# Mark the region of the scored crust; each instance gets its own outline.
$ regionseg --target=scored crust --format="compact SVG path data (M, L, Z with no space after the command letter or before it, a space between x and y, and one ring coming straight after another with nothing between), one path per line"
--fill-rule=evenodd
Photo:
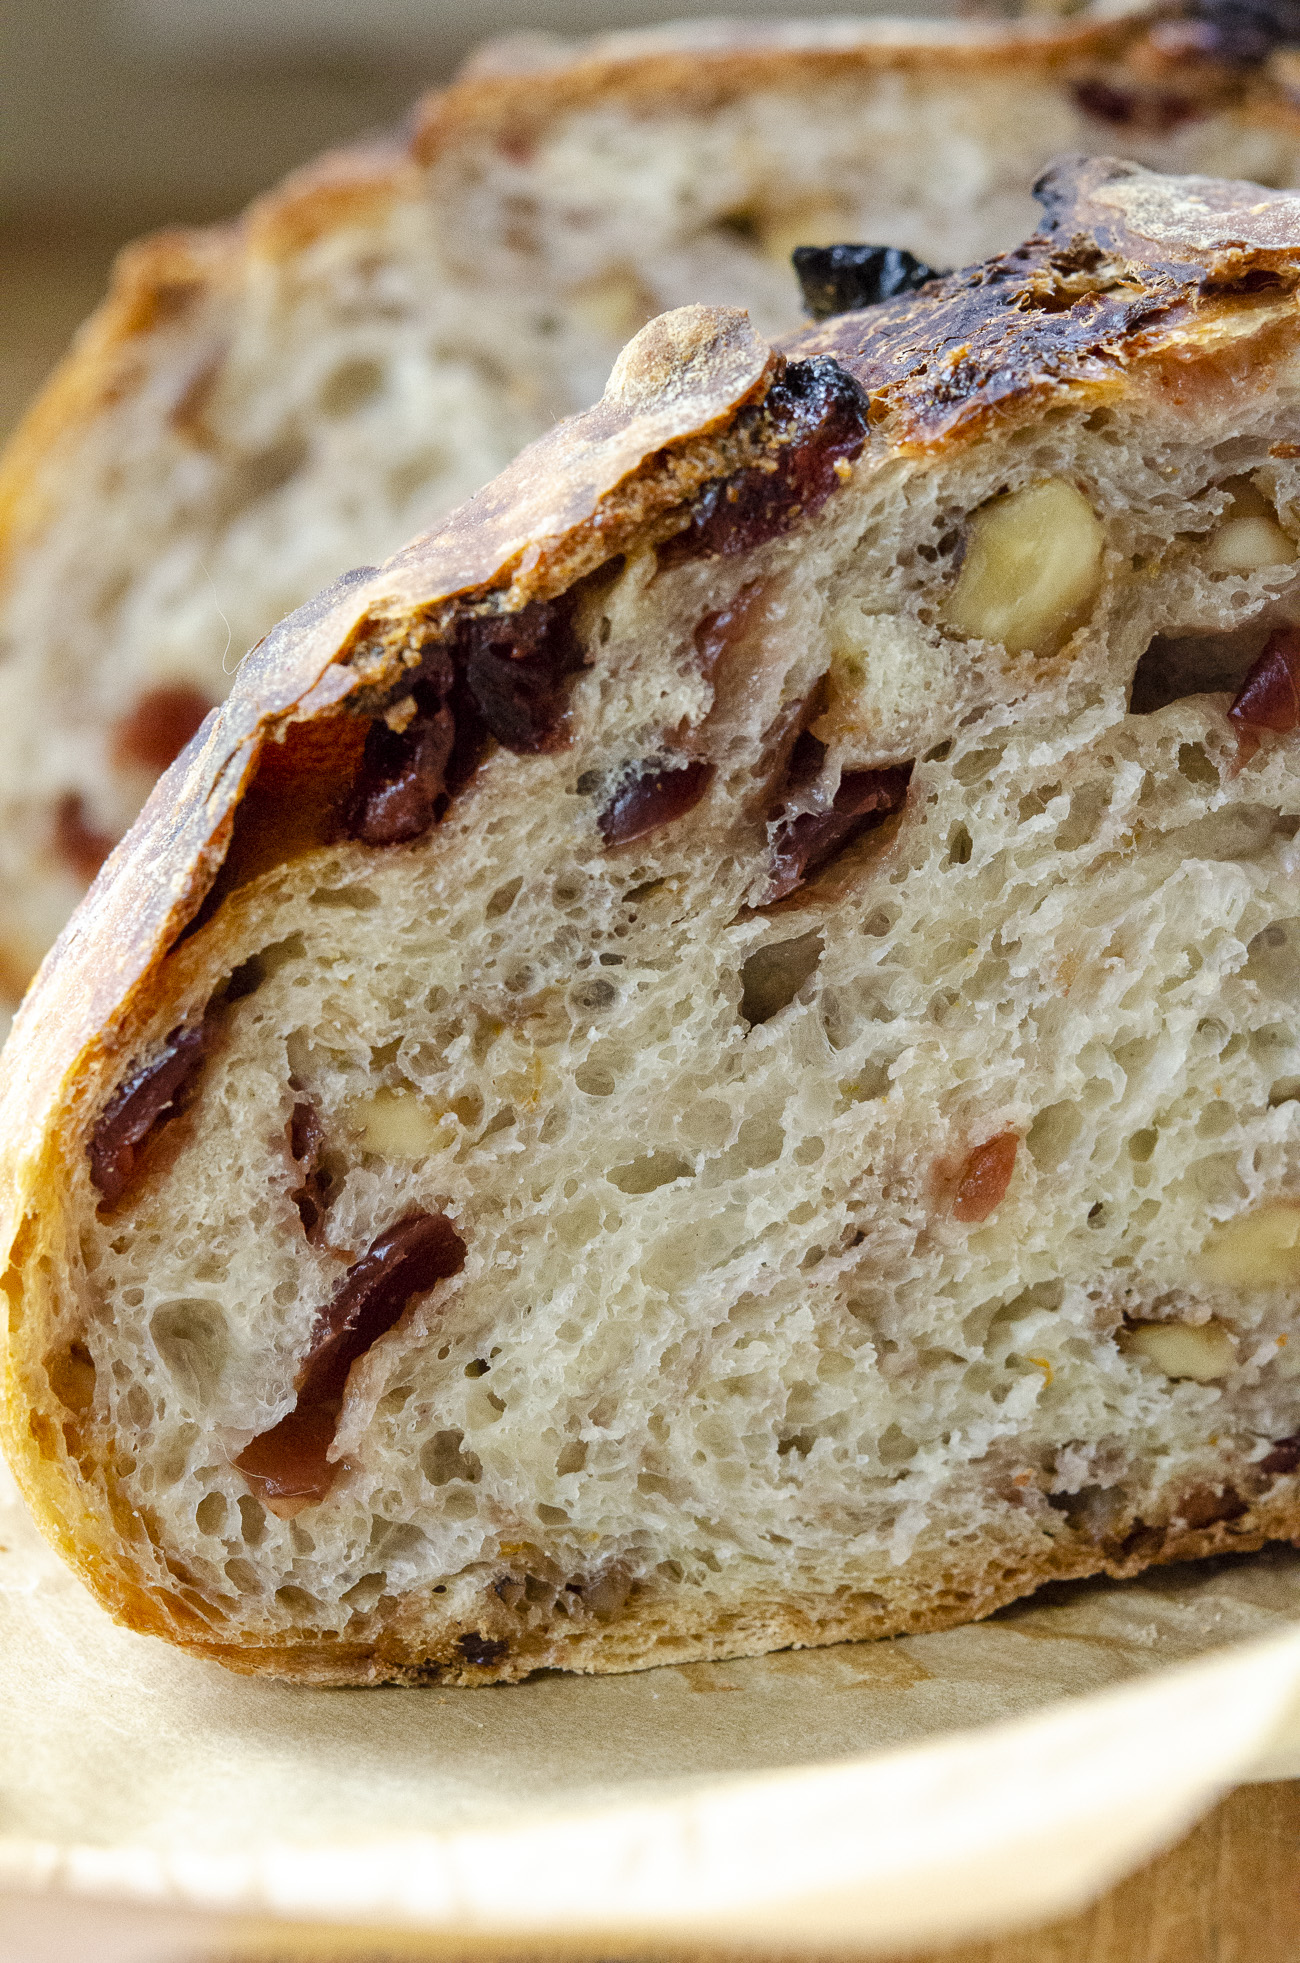
M1211 51L1175 17L1056 24L843 23L670 28L571 45L536 39L490 48L448 89L425 99L405 134L321 158L222 228L166 233L123 254L108 298L13 440L0 476L0 986L16 998L106 850L139 809L153 776L227 685L234 662L279 618L352 563L383 558L459 502L554 420L595 400L618 348L649 317L688 301L743 307L769 340L798 326L790 247L862 235L918 250L930 265L957 265L1011 245L1032 222L1028 184L1055 152L1117 145L1149 166L1289 183L1300 177L1300 129L1285 62Z
M633 341L596 408L553 430L493 485L379 570L362 569L281 625L242 667L235 690L152 795L45 966L18 1018L0 1106L8 1255L5 1447L43 1529L122 1619L241 1668L320 1681L516 1678L544 1664L591 1670L947 1626L987 1612L1048 1580L1258 1545L1299 1525L1300 1406L1283 1354L1294 1330L1286 1233L1262 1268L1228 1233L1244 1221L1291 1221L1299 1173L1286 1030L1267 1015L1270 990L1286 998L1290 918L1279 911L1300 806L1288 735L1296 713L1250 705L1291 645L1293 546L1277 519L1297 523L1294 441L1300 198L1098 160L1057 170L1044 188L1045 228L1017 251L859 316L840 316L775 353L740 315L701 308L666 316ZM776 1585L777 1559L743 1585L695 1587L641 1573L625 1548L560 1581L583 1556L569 1543L565 1508L543 1503L527 1547L490 1534L477 1561L372 1600L321 1604L294 1579L268 1604L254 1583L235 1582L238 1599L209 1583L162 1496L145 1505L134 1479L141 1444L104 1400L113 1346L125 1340L131 1290L112 1299L111 1271L133 1232L167 1260L169 1152L197 1178L195 1136L180 1119L145 1160L122 1212L106 1184L95 1194L86 1157L102 1150L106 1117L184 1029L211 1014L237 1021L309 929L312 882L340 909L361 880L394 893L444 861L447 893L463 897L489 877L492 832L543 806L560 831L586 838L589 866L614 866L635 896L680 883L702 916L722 893L745 990L722 1013L741 1040L770 1025L813 1094L862 1046L862 1012L803 986L848 932L857 944L912 885L935 885L912 861L928 809L944 796L965 797L1002 746L1017 768L1060 780L1028 789L1017 823L1058 827L1049 852L1082 851L1126 781L1133 810L1069 893L1082 914L1147 849L1161 811L1171 802L1197 830L1173 834L1172 865L1201 866L1206 891L1234 904L1244 941L1234 954L1200 935L1224 1004L1199 1001L1194 1032L1219 1030L1221 1054L1271 1057L1276 1094L1234 1119L1211 1066L1196 1067L1188 1135L1214 1141L1176 1164L1164 1200L1172 1243L1151 1269L1122 1252L1123 1232L1090 1297L1086 1361L1067 1347L1055 1370L1130 1400L1158 1469L1124 1468L1125 1432L1073 1443L1068 1434L1042 1465L1013 1456L1036 1408L1025 1385L1054 1368L1044 1355L1002 1357L1026 1403L1020 1432L1013 1427L970 1461L988 1481L977 1526L873 1544L857 1567L831 1534L817 1586ZM974 1106L934 1129L925 1094L905 1092L901 1052L884 1072L864 1050L840 1112L872 1198L843 1220L827 1282L810 1245L792 1274L772 1279L801 1240L787 1220L775 1234L767 1280L740 1294L798 1315L803 1292L828 1323L862 1245L887 1281L894 1234L917 1220L937 1245L992 1247L1001 1290L985 1306L1034 1317L1036 1331L1062 1307L1054 1285L1004 1241L1022 1234L1028 1247L1034 1208L1052 1205L1080 1120L1061 1097L1044 1108L974 1080ZM1141 517L1169 529L1160 549L1110 548L1105 618L1017 654L965 626L953 638L953 581L976 562L982 533L949 536L935 521L936 544L915 556L926 498L965 498L967 513L1000 510L1007 488L1084 479L1113 526ZM412 690L438 677L439 649L487 661L501 631L515 634L516 678L547 645L537 608L578 606L585 667L547 670L552 694L568 703L519 732L478 683L483 744L436 822L374 841L338 813L357 810L392 733L434 726ZM811 567L824 600L830 566L891 564L906 549L932 585L899 678L842 664L821 616L790 614L808 636L807 661L787 643L783 681L798 691L770 718L769 678L745 634L754 587L790 596ZM427 1355L429 1341L408 1319L353 1365L333 1463L344 1466L340 1506L377 1464L381 1383L371 1372ZM240 1454L260 1428L190 1397L184 1480L205 1460L205 1501L240 1491ZM651 595L684 593L696 624L685 631L700 656L729 610L741 621L731 676L723 663L704 688L690 665L662 668ZM726 1148L748 1194L768 1176L793 1189L800 1147L825 1141L789 1118L774 1151L753 1130ZM982 969L945 952L928 1016L962 1054L963 990L978 1002ZM752 789L733 812L724 800L723 755L758 740L758 767L784 782L787 803L755 812ZM1170 685L1209 640L1248 674L1230 699L1204 685ZM922 1299L865 1316L881 1355L894 1350L929 1312ZM577 1033L570 1071L589 1102L608 1096L596 1027ZM1244 465L1267 478L1277 518L1223 519ZM1244 570L1223 556L1228 523L1263 525L1275 555ZM521 1126L519 1150L538 1157L547 1118L525 1076L505 1128ZM603 1176L625 1193L647 1195L661 1184L666 1145ZM840 774L801 798L790 743L803 733ZM694 768L693 797L637 828L626 799L647 785L651 803ZM952 826L943 863L982 875L984 847L973 819ZM504 918L528 884L554 865L517 859L521 875L492 892L480 922ZM884 799L869 829L834 828L843 790ZM813 403L812 437L791 439L781 419L797 374ZM1061 947L1050 999L1080 988L1092 949ZM818 1427L787 1418L782 1448L811 1467ZM475 1260L476 1214L472 1179L449 1215ZM1187 1368L1146 1332L1201 1330ZM864 512L888 507L893 531L850 551ZM1151 1075L1151 1041L1127 1039L1124 1069L1136 1084ZM652 1132L659 1093L650 1081L623 1123ZM1133 1133L1126 1157L1159 1165L1157 1125ZM384 1187L386 1211L361 1233L386 1229L413 1174ZM1136 439L1148 424L1159 431L1166 489ZM436 1429L433 1486L464 1430ZM1113 1165L1087 1213L1084 1241L1122 1175ZM802 948L801 973L774 970L765 950ZM198 1382L194 1327L186 1325L181 1381ZM1238 1044L1229 1027L1239 995L1254 1018ZM475 1385L499 1352L480 1328ZM317 1546L284 1540L285 1576ZM293 1257L303 1288L318 1287L305 1244ZM839 435L853 402L862 404L857 447ZM916 1133L912 1158L873 1125ZM272 1379L289 1361L259 1352L257 1374ZM926 681L920 667L938 646L952 657ZM235 1319L261 1313L251 1299L225 1305ZM583 798L602 797L601 840ZM1003 1065L1008 1033L986 1054Z

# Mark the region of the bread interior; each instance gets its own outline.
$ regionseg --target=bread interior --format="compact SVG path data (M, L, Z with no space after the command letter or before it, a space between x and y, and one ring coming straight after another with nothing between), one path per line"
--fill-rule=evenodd
M137 1055L206 1011L216 1032L194 1102L159 1135L123 1201L101 1209L80 1146L69 1169L80 1228L47 1364L91 1498L213 1641L349 1640L473 1628L518 1659L607 1664L943 1623L1060 1574L1154 1553L1278 1490L1278 1442L1300 1431L1300 1339L1287 1256L1261 1266L1239 1236L1300 1206L1300 769L1285 735L1245 741L1226 710L1272 631L1300 616L1293 556L1254 570L1223 570L1223 528L1243 509L1300 536L1300 465L1270 451L1300 392L1300 368L1288 366L1193 415L1154 391L1063 407L946 461L861 462L812 523L750 552L673 565L647 546L591 582L579 615L590 664L572 686L568 746L542 757L493 750L437 828L413 845L320 847L241 887L179 952ZM233 1462L288 1411L316 1315L353 1262L412 1207L449 1215L467 1247L463 1271L417 1299L350 1372L328 1496L279 1518ZM1100 584L1076 621L1018 653L950 625L976 513L1044 482L1079 491L1103 527ZM845 772L913 763L906 804L770 904L774 809L825 809ZM607 845L599 819L630 770L706 756L716 774L694 810L630 843ZM315 1240L305 1234L287 1128L305 1099L324 1128L332 1193ZM989 1210L961 1198L989 1141L1012 1139L1010 1176ZM790 786L793 732L824 746L819 777ZM704 673L701 621L731 611L724 647ZM1189 1371L1149 1328L1194 1331Z

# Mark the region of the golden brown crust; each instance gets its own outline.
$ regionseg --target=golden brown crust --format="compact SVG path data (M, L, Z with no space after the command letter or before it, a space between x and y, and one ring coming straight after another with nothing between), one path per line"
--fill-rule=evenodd
M492 44L449 87L424 97L401 133L327 153L254 202L242 219L206 230L162 233L126 248L116 263L109 295L88 321L0 457L0 588L19 545L41 524L40 464L59 440L88 423L123 381L132 347L175 311L237 287L245 257L288 257L336 227L362 222L405 195L417 195L421 173L460 141L501 141L522 154L551 121L594 103L622 104L639 113L658 103L703 112L769 87L816 89L867 74L903 70L962 75L1010 71L1071 80L1141 61L1154 11L1114 20L1059 24L889 21L820 24L724 23L600 37L581 44L531 42L532 60L495 59ZM1162 67L1163 82L1185 84L1208 101L1234 103L1251 122L1300 132L1300 111L1267 74L1203 62Z
M0 1103L0 1219L13 1330L25 1314L39 1320L67 1224L60 1207L64 1167L165 993L156 978L217 879L264 759L296 729L320 732L310 772L328 781L356 751L343 737L391 696L425 648L467 611L512 610L560 591L629 545L671 531L699 486L735 467L750 405L763 399L780 366L741 314L690 308L646 329L621 360L604 401L532 445L494 485L386 565L349 575L277 628L243 666L233 693L160 784L42 969L14 1028ZM834 321L789 345L792 358L832 352L866 389L872 413L869 461L912 447L957 450L989 425L1040 414L1044 398L1103 394L1124 377L1157 387L1170 361L1185 375L1237 345L1257 361L1300 279L1300 198L1200 180L1158 180L1132 166L1103 163L1059 167L1048 186L1049 224L1027 247L871 315ZM903 1597L887 1605L771 1606L740 1621L697 1628L665 1614L662 1654L704 1654L946 1625L990 1612L1044 1580L1136 1569L1298 1530L1293 1480L1283 1479L1235 1518L1194 1529L1174 1523L1116 1547L1026 1529L1023 1555L980 1553L943 1597ZM491 1629L450 1630L446 1655L393 1630L379 1647L220 1648L166 1577L152 1592L103 1523L67 1514L78 1501L46 1432L53 1422L19 1382L8 1355L3 1441L41 1525L116 1615L246 1669L277 1669L327 1682L442 1672L470 1682L555 1661L547 1647L479 1665L455 1655L456 1642ZM564 1654L571 1667L618 1668L648 1661L645 1617L637 1643L593 1629Z

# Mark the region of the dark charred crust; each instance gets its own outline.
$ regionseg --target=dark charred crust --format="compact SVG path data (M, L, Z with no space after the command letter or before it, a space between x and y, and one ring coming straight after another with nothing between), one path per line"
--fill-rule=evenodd
M1172 50L1249 68L1261 65L1279 48L1300 44L1300 4L1295 0L1191 0L1186 21L1173 23L1165 31Z
M210 1037L206 1022L172 1030L160 1054L140 1068L117 1090L95 1123L88 1149L90 1175L105 1208L115 1207L132 1183L150 1141L192 1100Z
M600 830L607 847L635 841L691 812L705 795L715 774L715 766L701 759L675 764L669 760L652 759L625 774L597 818Z
M1210 254L1160 234L1163 210L1150 237L1130 229L1121 195L1129 180L1157 183L1136 166L1105 157L1067 160L1053 167L1034 188L1046 212L1039 233L1014 251L930 283L918 291L857 313L842 314L801 336L793 349L800 357L824 350L850 369L868 394L873 438L926 447L979 432L1000 409L1021 409L1072 382L1106 384L1131 357L1135 337L1232 294L1263 305L1271 292L1292 293L1299 279L1294 251L1280 235L1277 247L1226 244ZM1245 205L1252 186L1224 186ZM1105 201L1113 186L1121 192L1119 202Z
M860 310L912 291L945 274L901 248L882 245L844 243L825 246L797 246L791 256L807 313L817 322L840 313Z
M418 1211L410 1213L385 1232L347 1272L328 1303L317 1314L308 1348L296 1377L296 1405L276 1425L250 1442L234 1461L258 1496L275 1510L290 1512L326 1497L339 1467L327 1457L334 1438L350 1368L399 1322L413 1298L460 1271L467 1253L463 1239L445 1215Z
M819 358L787 364L759 405L740 411L736 428L754 444L755 463L705 485L694 500L688 524L658 548L661 565L672 566L689 560L744 553L785 534L802 519L815 515L842 480L846 469L860 453L866 438L867 406L858 382L833 359Z

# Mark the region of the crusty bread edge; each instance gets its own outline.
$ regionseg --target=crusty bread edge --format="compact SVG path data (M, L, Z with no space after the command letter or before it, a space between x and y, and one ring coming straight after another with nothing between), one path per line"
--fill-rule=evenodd
M238 808L264 748L296 722L334 717L401 680L414 624L492 597L510 607L556 592L609 557L725 466L728 433L738 408L766 392L775 359L741 314L701 308L663 317L631 345L602 404L544 436L479 497L379 570L346 579L278 627L246 664L231 696L167 774L43 967L16 1024L0 1094L0 1243L6 1252L11 1335L21 1317L25 1364L38 1360L52 1292L47 1272L58 1268L64 1166L150 1019L154 977L217 877ZM646 1663L952 1626L987 1614L1043 1582L1095 1573L1132 1574L1153 1563L1259 1546L1300 1526L1293 1478L1235 1520L1188 1532L1175 1527L1134 1553L1059 1547L1024 1561L976 1552L954 1598L936 1602L908 1589L889 1604L836 1604L821 1613L788 1601L698 1626L682 1614L663 1616L662 1642L650 1649L631 1629L572 1629L562 1647L566 1668L612 1670ZM13 1343L6 1346L2 1440L39 1524L119 1619L238 1668L320 1682L411 1680L422 1676L469 1683L519 1675L561 1659L545 1641L483 1666L455 1654L459 1636L491 1636L490 1629L447 1624L436 1656L386 1636L360 1650L338 1642L217 1645L186 1605L137 1584L124 1553L91 1517L61 1461L42 1459L32 1422L58 1420L17 1372ZM1297 201L1277 194L1285 213L1254 203L1259 244L1232 248L1274 264ZM984 416L1034 414L1039 392L1012 374ZM1186 349L1187 325L1173 308L1163 328L1143 331L1141 359L1159 361L1163 339ZM1090 162L1062 175L1058 200L1076 184L1081 206L1115 168ZM1091 388L1086 366L1057 372L1051 392L1076 395ZM944 439L955 447L973 433L964 425ZM1228 302L1204 309L1211 331ZM792 353L823 345L810 334Z

